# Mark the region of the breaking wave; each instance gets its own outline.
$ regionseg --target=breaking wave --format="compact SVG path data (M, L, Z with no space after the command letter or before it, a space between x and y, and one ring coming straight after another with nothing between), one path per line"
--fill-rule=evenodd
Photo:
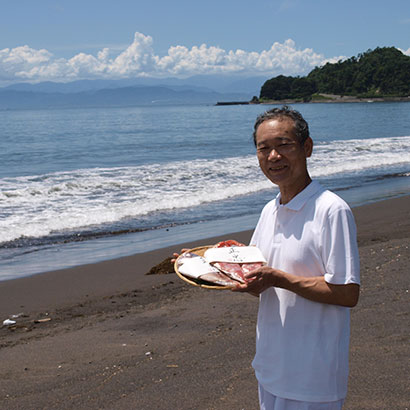
M0 244L27 237L38 238L59 232L96 227L129 219L147 218L151 215L173 210L194 209L202 205L244 196L268 189L272 187L260 171L255 156L249 155L223 159L180 161L131 167L100 168L84 169L33 176L6 178L0 179ZM402 176L409 175L410 161L410 136L405 137L339 140L317 144L309 164L311 175L316 178L332 178L334 187L347 177L365 176L384 177L398 173Z

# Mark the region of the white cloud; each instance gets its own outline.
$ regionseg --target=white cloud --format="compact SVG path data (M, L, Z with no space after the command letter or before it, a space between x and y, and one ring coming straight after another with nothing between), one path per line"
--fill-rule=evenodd
M149 36L136 32L132 43L121 52L108 48L104 48L95 55L80 53L69 59L58 59L46 50L35 50L26 45L12 49L7 48L0 51L0 79L4 81L42 81L46 80L63 81L78 79L140 77L145 76L162 77L171 76L184 77L200 74L225 74L223 73L274 76L281 74L288 75L301 75L305 74L315 67L329 61L337 61L343 57L335 57L328 59L309 48L303 49L298 49L294 41L289 39L283 43L275 42L270 49L259 52L252 51L248 52L240 49L227 51L219 47L205 45L195 46L190 49L182 45L173 46L169 48L167 55L161 57L155 54L153 47L153 39Z
M33 49L26 45L25 46L17 47L13 49L5 48L7 49L0 50L0 78L11 78L15 77L17 78L23 73L30 70L34 67L50 63L50 60L52 56L48 51L43 49L39 50Z
M402 53L408 56L410 56L410 48L409 48L406 50L399 49Z
M331 58L325 59L321 62L321 65L328 63L334 64L340 61L343 61L347 59L347 57L345 56L336 56Z

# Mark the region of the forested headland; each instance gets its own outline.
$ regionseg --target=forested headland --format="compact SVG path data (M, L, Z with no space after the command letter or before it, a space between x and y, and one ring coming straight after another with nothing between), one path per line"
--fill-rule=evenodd
M368 51L346 60L341 60L336 63L328 63L321 67L316 67L307 76L297 77L280 75L266 81L261 88L259 99L254 96L252 103L265 102L272 100L298 100L306 102L342 98L383 98L410 97L410 58L394 47L383 47Z

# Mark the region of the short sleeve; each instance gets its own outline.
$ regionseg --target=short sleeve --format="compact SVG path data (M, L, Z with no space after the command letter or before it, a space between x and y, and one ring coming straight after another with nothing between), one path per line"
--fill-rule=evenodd
M360 284L360 265L356 234L356 227L353 215L350 209L346 206L330 211L326 222L323 226L322 233L322 257L324 262L325 270L324 278L326 282L333 284L346 284L353 283Z

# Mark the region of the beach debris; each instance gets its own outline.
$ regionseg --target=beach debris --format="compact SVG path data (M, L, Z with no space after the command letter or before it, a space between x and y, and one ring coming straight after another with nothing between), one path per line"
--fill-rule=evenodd
M32 322L36 323L43 323L53 320L49 317L47 318L37 319Z
M17 321L14 319L17 319L23 317L28 317L26 314L22 313L17 313L19 314L14 314L10 315L7 319L3 321L3 326L6 327L6 326L8 327L12 326L17 325Z
M16 321L9 319L7 319L3 321L3 326L11 326L16 324Z
M174 273L174 269L173 264L171 261L172 257L167 257L167 258L163 260L163 261L151 268L149 272L146 273L146 275L161 274L169 274Z
M10 318L12 319L16 319L22 317L26 317L26 315L25 314L21 312L21 313L11 315Z

